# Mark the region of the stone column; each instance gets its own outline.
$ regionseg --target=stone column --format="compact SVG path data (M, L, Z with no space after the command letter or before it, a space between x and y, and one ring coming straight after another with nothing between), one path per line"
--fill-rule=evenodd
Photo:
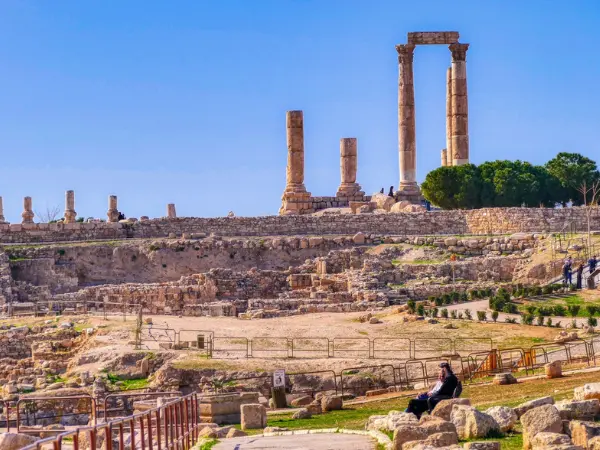
M447 149L442 149L441 152L441 166L443 167L448 166L448 158Z
M21 216L22 216L22 223L33 223L33 219L35 215L32 209L32 198L28 196L24 197L23 208L24 209Z
M449 166L453 165L453 161L452 138L453 135L452 130L452 67L447 68L447 75L446 106L446 139L447 161L447 165Z
M3 201L1 196L0 199L0 223L6 223L5 218L3 214Z
M74 223L76 220L75 201L74 192L75 191L71 190L66 191L65 203L64 222L67 223Z
M468 110L467 86L466 73L466 53L470 44L454 43L449 46L452 54L452 74L451 79L452 101L452 165L458 165L467 164L469 160Z
M398 53L399 69L398 114L399 156L400 176L399 191L404 194L411 195L419 194L419 188L416 181L416 145L415 122L415 109L413 75L413 58L415 45L410 44L404 45L397 45L396 49Z
M288 111L286 114L286 131L288 155L286 173L286 185L282 199L282 205L280 209L280 214L287 213L299 213L307 211L311 209L310 200L310 193L306 191L304 183L304 145L303 122L303 111Z
M107 213L107 221L110 222L118 222L119 214L118 208L117 197L116 195L112 195L110 196L109 197L109 205Z
M341 183L336 194L337 197L349 197L364 196L364 192L361 191L360 185L356 183L357 165L357 138L342 138L340 141L340 161Z
M167 216L169 219L173 219L177 217L176 213L175 204L171 204L173 203L167 205Z

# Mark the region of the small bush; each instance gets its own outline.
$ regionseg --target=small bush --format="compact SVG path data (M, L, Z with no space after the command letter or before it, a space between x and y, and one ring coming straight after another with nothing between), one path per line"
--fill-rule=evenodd
M538 326L542 326L544 323L545 316L541 315L541 314L537 316L537 324Z
M576 329L578 328L577 323L577 322L574 318L571 323L571 328Z
M561 321L557 321L559 322L556 322L555 327L558 328L562 328Z
M452 299L450 295L448 294L443 294L442 297L442 303L445 305L449 305L452 303Z
M463 319L463 314L462 312L458 312L458 319Z
M413 300L408 300L407 305L408 310L410 314L414 314L416 310L416 302Z
M450 310L450 316L452 319L456 319L457 317L457 312L456 310L452 310L451 312Z
M571 292L575 292L576 290L576 285L571 284L569 287L569 291Z
M547 295L553 292L551 286L544 286L542 289L542 293L543 295Z
M460 294L460 301L463 302L468 302L469 300L468 296L466 292L464 292Z
M527 313L531 315L534 315L537 309L536 307L532 305L528 305L526 308Z
M464 315L467 320L472 320L472 315L471 310L467 309L464 310Z
M478 321L486 321L487 319L487 312L485 311L477 311L477 315Z
M440 297L435 297L434 300L434 304L438 307L443 305L443 299Z
M436 318L438 315L438 309L439 308L435 307L430 311L430 314L432 318Z
M505 321L506 323L515 324L517 323L517 319L515 318L511 318L507 317L506 319L505 317Z
M553 315L557 316L562 317L566 316L567 312L565 307L561 305L555 305L553 309Z
M417 306L417 307L416 311L418 316L425 316L425 308L422 302L419 302Z
M474 300L479 298L479 291L475 289L471 290L470 290L468 294L470 299Z
M548 327L552 327L553 325L552 318L550 317L548 317L546 323L546 324Z
M460 300L460 296L459 292L452 292L451 294L452 300L454 303L458 303Z
M447 308L443 308L440 312L442 318L447 319L449 314Z
M569 305L568 307L568 311L572 318L573 317L577 317L579 313L580 309L580 305Z
M587 314L588 312L589 317L593 317L597 314L598 310L598 307L594 305L587 305L586 308Z
M516 304L512 303L507 303L503 306L505 307L501 310L505 313L514 314L518 314L518 308Z
M493 322L496 323L499 316L499 312L497 311L493 311L491 315Z
M590 316L589 318L588 316L587 322L590 327L596 327L598 323L597 318Z

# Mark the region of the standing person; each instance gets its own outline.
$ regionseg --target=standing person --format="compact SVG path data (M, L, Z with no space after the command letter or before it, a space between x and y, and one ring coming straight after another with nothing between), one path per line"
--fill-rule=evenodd
M432 390L426 393L420 394L417 398L410 401L406 412L413 413L419 419L424 412L427 411L431 413L437 404L442 400L447 399L451 399L458 384L458 380L448 363L446 362L440 364L440 370L438 376L438 381Z
M571 257L568 257L565 261L564 266L563 264L563 269L564 285L568 285L572 284L572 262Z
M393 186L390 186L389 192L388 195L390 197L394 197L393 188Z
M380 191L380 194L384 194L384 188L382 187Z
M582 279L584 268L583 264L580 264L577 269L576 288L577 289L582 289Z
M589 272L590 274L595 271L597 264L597 259L595 255L588 260L589 270Z

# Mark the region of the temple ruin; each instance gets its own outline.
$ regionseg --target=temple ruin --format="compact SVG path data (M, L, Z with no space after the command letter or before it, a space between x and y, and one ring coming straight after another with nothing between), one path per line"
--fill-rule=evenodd
M406 201L417 204L421 202L422 196L416 178L416 165L417 157L415 115L415 101L413 75L413 61L415 46L420 45L448 45L451 52L451 64L446 73L446 148L441 151L441 166L466 165L469 161L468 108L466 72L466 53L470 44L459 43L459 33L454 31L445 32L408 32L407 44L396 45L399 68L398 93L398 113L399 183L398 189L394 194L395 201ZM286 116L287 142L288 155L286 174L286 185L279 214L305 214L332 207L349 207L368 203L372 198L365 195L356 181L358 148L356 138L342 138L340 142L340 155L341 183L335 197L314 197L307 190L304 183L304 128L302 111L287 111Z

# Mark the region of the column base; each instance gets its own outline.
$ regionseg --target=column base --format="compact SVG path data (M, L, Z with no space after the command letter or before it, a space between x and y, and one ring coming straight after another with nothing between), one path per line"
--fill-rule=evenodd
M31 211L24 211L21 216L22 216L22 222L23 224L28 223L33 223L34 213Z
M279 215L300 214L305 214L313 212L311 197L311 193L306 191L303 185L297 185L295 186L287 186L282 197L282 204L279 210Z
M72 210L66 210L64 214L64 222L67 223L72 223L76 222L76 212Z
M108 210L107 213L107 221L112 223L120 221L119 220L119 214L118 210L114 209L115 210Z
M339 187L336 193L336 197L356 197L361 196L361 197L365 195L363 191L361 190L361 186L357 183L342 183Z
M415 181L410 183L401 183L399 190L394 193L394 199L398 202L403 201L407 201L413 204L420 204L424 199L421 192L419 187Z

